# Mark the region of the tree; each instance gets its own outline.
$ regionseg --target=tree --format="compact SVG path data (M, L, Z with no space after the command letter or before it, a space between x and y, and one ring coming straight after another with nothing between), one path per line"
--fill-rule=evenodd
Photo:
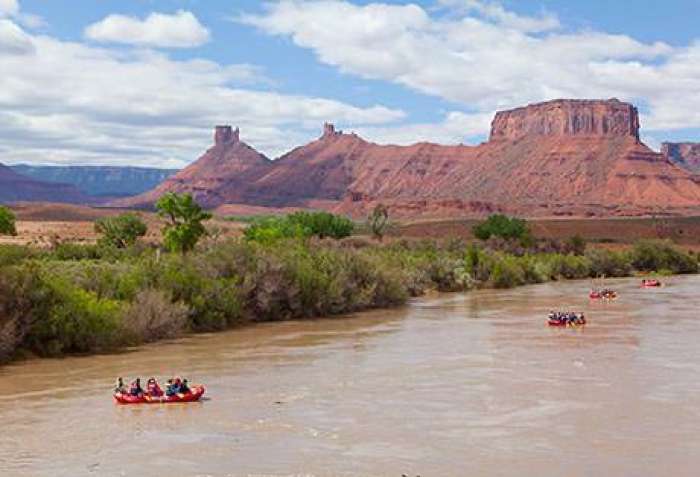
M310 235L315 235L322 239L328 237L336 239L341 239L350 236L354 229L354 223L348 218L326 212L310 212L300 211L292 214L287 217L290 222L294 224L298 224L305 229L307 229Z
M164 244L171 251L185 254L194 249L197 243L207 232L202 222L206 221L212 218L211 214L203 210L190 194L183 194L167 193L157 201L156 207L160 216L170 220L164 230Z
M377 238L381 241L388 226L389 222L389 212L387 207L380 203L373 210L368 218L368 221L373 234Z
M473 229L474 236L481 240L487 240L493 236L499 237L505 239L518 239L522 241L529 240L531 236L529 228L525 220L516 218L512 218L502 214L493 214L484 221L479 223Z
M148 229L146 225L138 215L131 213L128 213L113 217L108 217L100 219L95 222L95 231L103 235L99 242L102 244L113 246L117 248L126 248L135 244L138 238L144 236Z
M17 235L15 223L16 219L14 213L8 208L0 205L0 235L10 235L14 236Z

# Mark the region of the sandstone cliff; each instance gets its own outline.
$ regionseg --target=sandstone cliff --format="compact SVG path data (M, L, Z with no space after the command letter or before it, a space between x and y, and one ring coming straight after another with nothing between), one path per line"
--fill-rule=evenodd
M662 154L671 161L692 172L700 173L700 143L692 143L688 142L682 143L675 143L667 142L662 144Z
M238 202L242 200L241 192L271 168L272 162L240 139L240 132L238 128L234 130L229 126L216 126L214 137L214 145L192 164L166 180L153 190L137 196L116 201L111 205L133 207L149 207L162 195L167 192L186 193L192 194L198 202L207 207L215 207L228 202Z
M700 213L700 178L678 167L662 154L656 153L639 141L639 118L635 106L612 99L603 101L557 100L497 113L488 142L478 146L445 146L423 143L407 146L378 145L366 141L354 134L343 134L327 123L319 139L296 149L272 162L241 143L233 131L216 131L216 145L195 163L140 200L150 203L165 191L191 192L209 207L231 204L276 207L319 207L362 217L378 202L388 204L395 216L458 216L481 215L497 211L529 215L634 215L664 212L677 213Z
M526 137L547 136L596 137L625 137L630 136L639 139L639 116L636 108L630 104L611 99L607 101L585 100L558 100L546 102L497 113L492 124L490 140L516 140Z

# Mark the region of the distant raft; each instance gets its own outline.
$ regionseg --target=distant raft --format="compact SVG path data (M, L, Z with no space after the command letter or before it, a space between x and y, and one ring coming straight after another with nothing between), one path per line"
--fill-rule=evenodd
M584 313L562 312L557 313L550 313L547 321L548 325L552 327L577 327L584 326L587 322Z
M642 282L641 287L644 288L655 288L660 287L663 285L662 284L659 280L655 279L643 279Z
M618 293L611 289L605 289L597 290L595 289L590 291L589 298L595 300L614 300L618 298Z
M138 396L134 396L127 393L122 393L120 392L114 393L114 399L119 404L163 404L198 402L205 392L205 387L202 385L192 385L188 393L180 393L169 396L151 396L147 394L143 394Z

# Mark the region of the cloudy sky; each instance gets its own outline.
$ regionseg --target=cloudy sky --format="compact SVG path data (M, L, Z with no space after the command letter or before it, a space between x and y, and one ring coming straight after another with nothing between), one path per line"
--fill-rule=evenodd
M497 110L555 98L618 98L636 103L642 112L643 138L655 148L663 140L700 140L700 2L696 0L575 1L563 0L426 0L422 1L292 0L261 2L254 0L0 0L0 163L109 164L180 167L194 160L210 143L214 124L240 125L244 140L272 157L319 135L322 122L331 120L344 130L355 130L371 141L407 144L423 140L445 143L478 143L486 137L492 115Z

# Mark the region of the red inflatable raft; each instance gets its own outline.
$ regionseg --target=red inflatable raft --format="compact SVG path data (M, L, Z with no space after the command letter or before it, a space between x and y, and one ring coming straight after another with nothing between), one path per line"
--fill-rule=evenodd
M548 325L554 327L578 327L585 326L586 323L585 318L584 320L577 322L569 322L557 320L548 320Z
M147 395L137 396L121 393L115 393L114 396L115 401L120 404L158 404L179 403L196 402L201 398L205 391L205 387L202 385L195 385L190 387L191 391L182 395L181 393L172 396L152 397Z
M662 285L660 281L655 279L645 279L643 280L642 281L642 287L646 288L650 288L661 287Z

